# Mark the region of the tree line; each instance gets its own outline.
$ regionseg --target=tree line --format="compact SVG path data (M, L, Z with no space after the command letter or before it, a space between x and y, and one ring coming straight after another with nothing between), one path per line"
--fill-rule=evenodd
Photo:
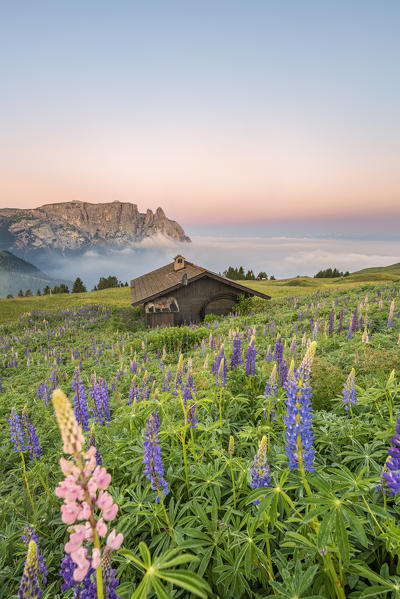
M336 268L326 268L328 269L321 270L313 276L315 277L313 278L333 278L349 276L350 272L349 271L343 272L340 271Z
M124 283L118 280L116 276L111 275L107 277L100 277L99 281L92 290L93 291L101 290L109 288L128 287L128 282ZM42 290L38 289L36 293L37 296L58 294L65 294L70 293L68 285L62 283L59 285L55 285L52 289L48 284ZM83 293L87 292L87 289L80 277L77 277L74 282L71 291L73 293ZM28 289L24 292L21 288L18 292L17 297L33 297L32 289ZM7 298L13 298L13 294L8 294Z
M267 273L263 271L259 272L257 277L252 269L250 269L245 272L244 266L237 267L229 266L223 273L224 276L232 280L268 280L268 277ZM275 275L270 275L269 280L275 280Z

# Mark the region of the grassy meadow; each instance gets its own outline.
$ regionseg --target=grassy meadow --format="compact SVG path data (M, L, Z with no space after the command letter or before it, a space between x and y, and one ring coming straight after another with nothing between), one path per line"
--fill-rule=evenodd
M273 297L272 301L243 301L239 313L193 326L152 330L122 327L116 315L129 304L129 288L70 295L1 300L0 347L0 598L88 599L94 597L130 599L229 598L400 598L400 465L395 448L400 446L400 424L396 425L400 409L400 306L398 273L371 269L337 281L305 278L250 283ZM86 448L96 446L96 458L84 457L76 444L73 458L57 423L51 397L57 387L69 397ZM37 589L18 596L29 538L41 549L29 572L37 572ZM70 471L75 479L71 500L53 492ZM86 508L81 494L89 479L93 487ZM110 530L123 535L121 548L113 547ZM95 463L109 473L96 483ZM60 457L76 461L71 471L63 462L64 475L60 467ZM118 506L118 513L107 513L108 500ZM85 561L81 582L73 578ZM83 543L78 558L74 542ZM97 563L94 542L103 559Z

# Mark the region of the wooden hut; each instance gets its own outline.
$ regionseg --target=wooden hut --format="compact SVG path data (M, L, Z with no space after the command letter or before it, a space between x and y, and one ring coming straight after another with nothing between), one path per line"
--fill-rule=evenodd
M257 296L264 299L271 299L268 295L261 293L185 260L182 255L177 255L172 263L132 280L130 285L132 306L144 305L148 326L154 328L160 326L179 325L202 321L206 314L227 315L237 302L239 295L250 296Z

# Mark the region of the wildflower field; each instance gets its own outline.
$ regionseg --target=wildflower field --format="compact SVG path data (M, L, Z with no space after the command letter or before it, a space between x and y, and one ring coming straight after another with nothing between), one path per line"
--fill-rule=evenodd
M221 319L211 318L200 326L133 331L117 329L114 307L93 303L50 311L33 311L0 324L0 598L190 598L325 598L400 597L400 394L399 371L400 298L397 283L325 290L264 302L242 303L240 313Z

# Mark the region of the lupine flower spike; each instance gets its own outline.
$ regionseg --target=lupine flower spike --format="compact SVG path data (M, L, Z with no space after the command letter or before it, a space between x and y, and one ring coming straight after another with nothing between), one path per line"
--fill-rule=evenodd
M287 416L285 417L287 446L286 447L289 469L295 469L299 468L306 485L304 474L305 469L312 473L315 469L313 465L314 458L312 426L312 411L310 399L311 395L311 387L309 383L311 368L316 349L316 343L315 341L310 344L301 364L295 373L294 368L294 364L290 369L288 378L285 386L287 397L286 403L287 407Z
M389 489L389 495L396 495L400 493L400 415L397 420L395 436L391 438L392 445L388 450L389 455L386 461L382 477L384 483L385 481Z
M35 541L31 540L28 546L28 550L25 562L23 574L18 593L19 599L40 599L44 593L40 587L38 575L38 549Z
M56 418L59 425L63 442L63 450L72 456L72 460L60 459L60 465L65 477L56 490L56 495L64 500L61 510L63 523L69 525L70 539L65 546L65 550L74 564L73 577L74 581L79 583L85 579L91 567L96 573L96 590L98 599L105 598L101 562L101 558L105 549L101 547L100 539L106 537L108 530L106 522L114 519L118 510L118 506L106 490L111 482L111 477L105 469L96 464L96 449L93 445L84 454L82 451L84 440L83 434L75 416L71 403L61 390L54 390L52 398ZM122 533L117 535L114 528L108 535L106 545L109 549L117 549L121 546L123 539Z
M254 464L251 470L252 477L251 486L254 489L265 487L270 487L271 478L270 473L270 469L268 464L266 455L267 449L267 437L263 436L260 442L259 447L254 459ZM258 499L253 502L257 506L261 501L261 499Z
M357 397L355 387L355 371L353 367L347 379L342 391L344 407L345 410L348 410L352 408L352 406L356 405L356 401Z

